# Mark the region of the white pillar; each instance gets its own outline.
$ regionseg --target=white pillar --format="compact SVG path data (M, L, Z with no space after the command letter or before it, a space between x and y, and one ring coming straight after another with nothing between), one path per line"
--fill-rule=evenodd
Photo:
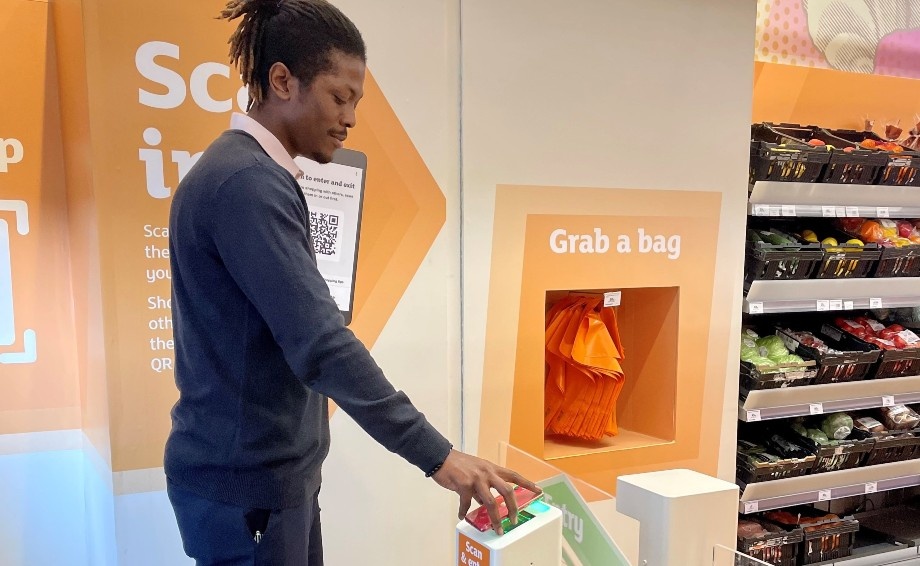
M617 511L640 521L639 566L712 566L714 546L718 544L734 549L736 543L739 491L736 485L689 470L670 470L660 472L623 476L617 480Z

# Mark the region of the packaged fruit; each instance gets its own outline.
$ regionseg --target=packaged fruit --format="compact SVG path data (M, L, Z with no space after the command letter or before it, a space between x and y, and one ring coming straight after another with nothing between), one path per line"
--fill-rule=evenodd
M877 242L884 239L884 232L881 225L877 221L867 220L859 227L859 234L865 241L872 242Z
M876 222L881 226L883 236L890 239L895 238L899 236L899 228L895 220L887 219L881 219Z

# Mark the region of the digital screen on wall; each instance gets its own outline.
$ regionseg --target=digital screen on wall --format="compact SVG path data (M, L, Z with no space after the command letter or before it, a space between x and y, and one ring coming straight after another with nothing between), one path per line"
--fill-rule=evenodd
M331 294L345 318L346 324L350 324L352 318L357 258L367 161L366 155L360 152L341 148L334 154L333 161L327 164L322 164L300 157L295 160L305 175L299 181L308 206L311 234L318 268L327 283Z

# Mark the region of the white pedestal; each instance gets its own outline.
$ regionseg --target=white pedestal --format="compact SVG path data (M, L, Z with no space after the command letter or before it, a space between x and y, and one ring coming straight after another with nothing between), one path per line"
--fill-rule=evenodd
M734 549L736 542L739 490L736 485L689 470L670 470L658 472L619 477L617 489L617 508L619 512L639 520L640 527L639 566L712 566L713 547L718 544Z
M500 537L492 531L480 532L465 521L461 521L457 526L457 548L455 554L456 566L559 566L562 553L562 512L558 509L541 502L536 502L525 509L534 516Z

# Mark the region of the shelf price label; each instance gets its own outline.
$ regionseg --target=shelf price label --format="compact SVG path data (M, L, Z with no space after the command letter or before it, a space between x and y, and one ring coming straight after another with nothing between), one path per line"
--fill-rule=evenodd
M843 304L843 310L849 311L854 310L854 301L850 300L851 301L844 301Z
M890 218L890 214L889 207L877 207L877 217L880 218Z
M764 310L763 302L753 302L749 304L749 314L763 314Z
M845 213L846 217L858 217L860 216L859 211L859 207L853 206L847 206L849 207L845 207Z
M752 501L750 502L744 502L744 513L747 514L757 513L759 510L759 501Z
M746 422L757 422L761 421L761 414L760 410L748 410L746 413L747 419L746 417Z
M824 413L823 403L813 403L809 405L810 413L812 415L823 415Z
M877 493L878 489L878 483L876 482L868 482L865 484L865 488L864 493L866 494L870 494Z
M839 207L835 207L836 216L842 218L847 216L845 207L837 206Z
M781 205L781 215L785 217L792 217L796 216L796 209L795 205Z
M839 310L843 310L843 301L841 300L832 300L829 302L829 306L830 310L839 311Z
M883 308L883 302L882 298L870 298L870 308L873 309L878 309Z
M608 292L604 294L604 307L613 307L620 306L621 302L622 291L616 291L614 292Z
M769 216L769 206L762 204L754 204L753 207L753 216Z
M816 308L818 312L824 312L830 310L830 300L816 300Z
M894 396L883 396L882 399L882 407L893 407L895 404L895 400Z
M832 495L831 490L827 489L818 491L818 502L829 501L832 499Z
M836 207L832 206L822 206L822 216L826 218L832 218L837 216Z

